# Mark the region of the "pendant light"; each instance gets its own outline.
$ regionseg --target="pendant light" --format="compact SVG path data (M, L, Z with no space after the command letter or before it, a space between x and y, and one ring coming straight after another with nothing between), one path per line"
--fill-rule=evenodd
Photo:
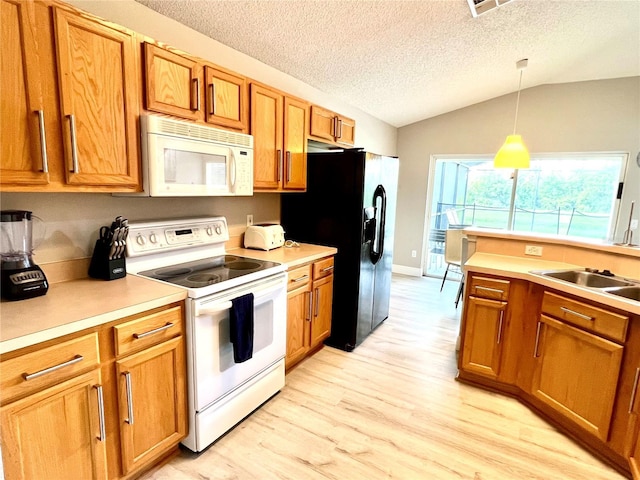
M518 111L522 81L523 70L527 67L528 59L523 59L516 62L516 66L520 73L515 116L513 135L507 136L506 141L497 153L494 159L494 168L507 168L516 169L529 168L530 164L530 156L528 151L522 140L521 136L516 134Z

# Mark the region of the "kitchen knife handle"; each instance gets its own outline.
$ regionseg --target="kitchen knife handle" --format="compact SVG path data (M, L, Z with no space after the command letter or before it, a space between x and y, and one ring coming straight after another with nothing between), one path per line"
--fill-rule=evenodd
M209 87L210 92L209 99L209 114L211 115L215 115L216 110L215 93L215 84L210 82Z
M47 374L58 370L65 367L81 362L85 358L81 355L77 355L72 359L57 365L55 365L33 373L23 373L22 375L25 381L29 380L34 379Z
M633 411L633 409L637 392L638 384L640 377L640 368L637 368L635 374L634 383L633 385L631 397L629 405L628 413L631 414Z
M103 442L106 441L106 434L105 413L104 402L103 389L102 385L94 385L94 387L97 391L98 408L99 420L99 428L100 432L98 437L98 440Z
M37 112L39 119L40 146L41 151L42 165L42 172L48 173L48 159L46 145L46 136L44 118L44 114L43 110L37 110Z
M77 145L76 126L75 115L71 114L68 115L70 123L70 135L71 145L72 167L72 173L79 174L79 165Z
M534 354L534 358L538 358L538 348L539 344L540 334L542 324L539 320L537 323L536 337L535 339Z
M128 371L123 373L125 379L125 383L127 402L127 412L128 418L124 421L132 426L134 423L133 402L132 393L131 375Z
M278 182L282 181L282 173L283 163L282 150L277 150L278 173Z
M174 323L170 322L167 322L164 326L156 328L146 332L140 334L136 333L133 334L133 338L138 339L144 338L151 335L161 332L170 328L174 326Z

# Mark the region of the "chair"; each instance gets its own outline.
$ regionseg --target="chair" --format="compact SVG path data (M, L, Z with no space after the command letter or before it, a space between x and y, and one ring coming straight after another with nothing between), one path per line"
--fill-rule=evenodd
M445 240L444 259L447 264L447 267L445 271L440 291L442 291L445 282L451 265L455 266L461 269L462 255L462 239L464 236L464 230L460 229L447 229L445 233Z

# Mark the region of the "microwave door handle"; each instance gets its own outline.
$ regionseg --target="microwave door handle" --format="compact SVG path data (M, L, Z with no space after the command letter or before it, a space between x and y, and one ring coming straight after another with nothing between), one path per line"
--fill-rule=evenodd
M208 306L204 306L196 305L195 310L195 316L197 317L205 315L209 315L220 312L228 310L232 308L232 301L228 301Z

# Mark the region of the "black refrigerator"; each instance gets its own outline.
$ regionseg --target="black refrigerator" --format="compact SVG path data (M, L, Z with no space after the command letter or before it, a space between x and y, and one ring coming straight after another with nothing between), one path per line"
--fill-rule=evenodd
M306 193L284 194L281 198L281 222L288 240L336 247L338 251L334 263L334 285L331 335L324 343L350 352L389 316L392 258L399 162L398 158L372 154L358 148L337 152L308 154L308 174Z

